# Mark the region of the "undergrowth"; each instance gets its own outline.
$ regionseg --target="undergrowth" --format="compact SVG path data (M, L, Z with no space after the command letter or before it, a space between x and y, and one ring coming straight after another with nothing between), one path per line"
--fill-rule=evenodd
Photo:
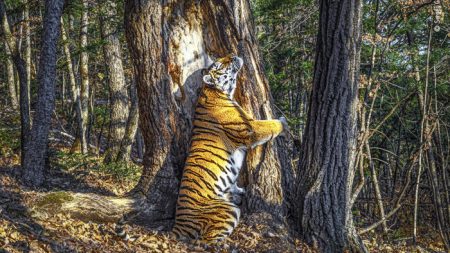
M101 172L112 176L118 179L124 179L134 181L138 180L141 174L141 170L139 166L131 162L122 161L120 162L112 162L107 164L103 163L103 157L99 156L87 155L79 153L71 153L64 150L58 150L54 158L52 159L53 165L52 167L56 167L66 171L70 171L82 168L84 170L91 170Z
M3 164L8 165L17 164L19 161L19 155L21 142L20 141L20 127L17 127L17 125L20 125L19 115L15 113L0 113L0 165Z

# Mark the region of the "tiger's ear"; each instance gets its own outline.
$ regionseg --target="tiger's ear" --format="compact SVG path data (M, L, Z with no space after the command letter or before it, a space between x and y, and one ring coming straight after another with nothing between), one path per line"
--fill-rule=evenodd
M214 84L211 75L207 74L209 75L204 75L203 77L203 81L206 83L211 85Z

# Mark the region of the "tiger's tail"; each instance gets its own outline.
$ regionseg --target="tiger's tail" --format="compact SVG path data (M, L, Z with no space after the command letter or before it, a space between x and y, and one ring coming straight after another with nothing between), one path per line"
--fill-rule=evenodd
M136 240L138 238L136 237L131 237L125 230L125 226L127 223L127 221L123 218L125 217L121 217L121 218L115 225L115 234L123 240L132 242Z
M140 237L136 236L130 236L125 229L125 225L132 219L138 215L140 213L136 213L132 212L133 213L124 214L115 225L115 229L114 230L116 235L125 241L129 241L131 242L135 241Z

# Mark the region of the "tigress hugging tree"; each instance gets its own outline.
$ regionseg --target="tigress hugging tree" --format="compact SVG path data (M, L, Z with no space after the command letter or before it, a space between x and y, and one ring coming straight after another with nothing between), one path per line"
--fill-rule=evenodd
M125 10L125 30L134 65L139 97L140 115L140 124L146 146L143 175L133 193L137 196L141 195L148 200L149 206L147 210L153 219L173 218L179 181L187 152L192 125L193 111L202 82L202 69L206 68L213 62L213 58L234 54L244 59L244 65L238 77L235 99L255 119L270 119L274 116L268 83L264 75L259 55L248 1L224 1L169 1L165 3L158 1L148 1L144 4L138 1L126 1ZM246 168L242 172L240 185L247 187L246 205L248 211L266 211L282 217L286 210L285 202L291 177L285 151L279 142L274 142L256 148L247 154Z

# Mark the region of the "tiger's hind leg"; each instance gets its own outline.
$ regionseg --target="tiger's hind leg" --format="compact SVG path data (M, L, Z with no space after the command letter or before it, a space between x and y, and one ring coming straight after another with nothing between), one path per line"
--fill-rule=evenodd
M232 233L235 228L238 224L241 212L239 207L235 204L231 202L224 202L209 206L212 210L211 214L214 215L211 219L209 225L204 227L204 231L202 231L202 240L218 242L224 239ZM208 215L207 211L205 214Z

